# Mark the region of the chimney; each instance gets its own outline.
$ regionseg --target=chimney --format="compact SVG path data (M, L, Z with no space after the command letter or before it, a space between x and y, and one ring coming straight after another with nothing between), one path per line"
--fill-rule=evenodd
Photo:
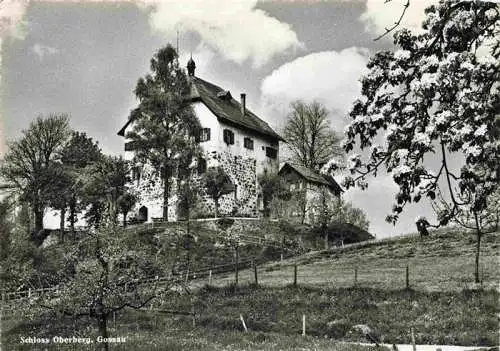
M246 110L246 95L245 93L241 93L240 95L241 99L241 112L243 116L245 116Z

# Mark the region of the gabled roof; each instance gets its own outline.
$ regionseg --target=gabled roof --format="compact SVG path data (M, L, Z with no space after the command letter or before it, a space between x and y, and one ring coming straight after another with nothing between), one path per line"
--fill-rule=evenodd
M309 168L303 166L291 164L289 163L285 163L280 170L278 174L282 174L287 171L292 171L296 173L303 178L312 183L327 186L331 189L338 194L344 191L342 189L332 176L324 175L318 172Z
M281 136L276 133L268 124L257 116L246 107L244 116L241 111L241 106L239 102L232 98L231 94L220 87L194 76L191 76L191 92L188 99L193 102L200 101L204 103L207 107L220 121L240 127L271 138L279 140L284 140ZM124 137L126 128L135 120L131 117L117 134Z
M268 124L257 116L246 107L244 116L241 111L241 104L233 98L230 93L222 88L197 77L194 76L190 78L192 83L191 90L191 101L202 101L213 114L221 121L235 125L279 140L283 140Z

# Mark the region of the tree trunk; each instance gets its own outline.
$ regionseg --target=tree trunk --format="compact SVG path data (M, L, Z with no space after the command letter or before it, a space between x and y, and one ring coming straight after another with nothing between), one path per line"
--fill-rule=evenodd
M127 220L126 220L128 212L123 212L123 227L125 228L127 225Z
M329 246L328 236L328 232L327 228L322 229L324 230L324 249L327 250L328 250Z
M163 220L166 222L168 222L168 209L169 187L167 175L167 173L165 170L164 179L163 199Z
M475 265L475 283L480 283L479 264L480 266L480 251L481 237L482 235L480 231L478 229L477 234L476 250Z
M37 235L43 228L43 213L44 213L43 209L39 208L36 204L33 213L34 211L35 222L35 226L34 230Z
M76 199L73 197L70 202L69 206L70 210L70 230L74 238L75 232L75 226L76 208Z
M66 208L64 207L65 208L61 208L60 217L60 239L61 243L64 242L64 238L65 220Z
M104 350L107 351L109 350L109 345L106 339L108 338L107 323L107 318L104 314L104 316L101 316L98 320L99 334L104 340L102 344L101 343L103 351Z
M214 218L218 218L219 216L219 204L218 200L220 199L216 198L214 200Z
M238 273L239 267L238 269L239 259L239 255L238 246L236 246L235 249L235 285L238 285Z

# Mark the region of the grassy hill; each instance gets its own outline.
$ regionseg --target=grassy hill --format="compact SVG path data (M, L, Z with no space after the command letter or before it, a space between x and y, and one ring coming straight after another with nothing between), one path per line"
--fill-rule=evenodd
M212 274L212 286L207 286L207 275L200 274L189 282L192 293L173 291L155 304L153 310L147 309L139 312L131 311L117 315L111 330L111 335L127 335L129 341L122 345L113 345L112 349L145 349L267 350L271 349L294 350L305 349L328 350L365 350L365 348L339 343L339 341L367 341L365 335L353 332L353 328L359 324L370 326L375 336L387 343L410 343L411 337L410 328L414 329L417 344L440 344L490 346L498 344L499 291L500 271L498 252L500 232L484 237L481 257L482 285L473 284L475 238L473 234L451 230L441 230L424 239L416 235L365 242L328 250L312 252L286 259L263 263L258 266L259 287L254 286L254 269L245 269L240 272L238 288L233 285L234 273ZM7 326L7 345L17 345L18 335L74 335L74 324L53 320L41 320L28 323L12 319ZM198 248L192 258L202 266L204 257L212 263L231 260L231 252L223 253L222 249L209 249L211 241L207 237L199 236ZM154 310L164 310L195 313L195 327L191 316L158 313ZM96 333L89 323L82 319L82 336ZM307 317L307 337L301 337L302 315ZM247 254L259 253L259 247L249 245ZM245 319L249 332L243 333L240 315ZM295 265L297 269L297 286L292 286ZM406 289L406 269L408 265L410 289Z
M292 283L295 263L298 270L298 283L304 285L339 287L350 287L354 286L355 270L357 266L357 286L387 289L398 289L406 287L406 266L408 266L410 287L417 290L434 291L447 291L475 287L473 281L475 246L475 238L473 234L452 230L444 230L431 233L430 237L422 239L418 235L413 235L359 243L341 248L312 252L280 262L259 266L259 282L268 286L283 286ZM500 280L499 252L500 242L500 232L483 237L481 252L481 274L484 288L497 288ZM221 275L214 280L214 284L225 285L232 279L232 275ZM240 274L240 281L254 282L253 271L245 271Z

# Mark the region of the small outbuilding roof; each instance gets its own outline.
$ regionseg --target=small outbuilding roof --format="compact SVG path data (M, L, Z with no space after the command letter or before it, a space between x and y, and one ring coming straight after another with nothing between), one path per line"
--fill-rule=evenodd
M312 183L319 185L324 185L329 187L333 191L337 194L339 194L344 191L342 189L332 176L322 174L312 169L299 165L289 163L285 163L280 169L279 174L281 175L287 172L294 172L306 180Z

